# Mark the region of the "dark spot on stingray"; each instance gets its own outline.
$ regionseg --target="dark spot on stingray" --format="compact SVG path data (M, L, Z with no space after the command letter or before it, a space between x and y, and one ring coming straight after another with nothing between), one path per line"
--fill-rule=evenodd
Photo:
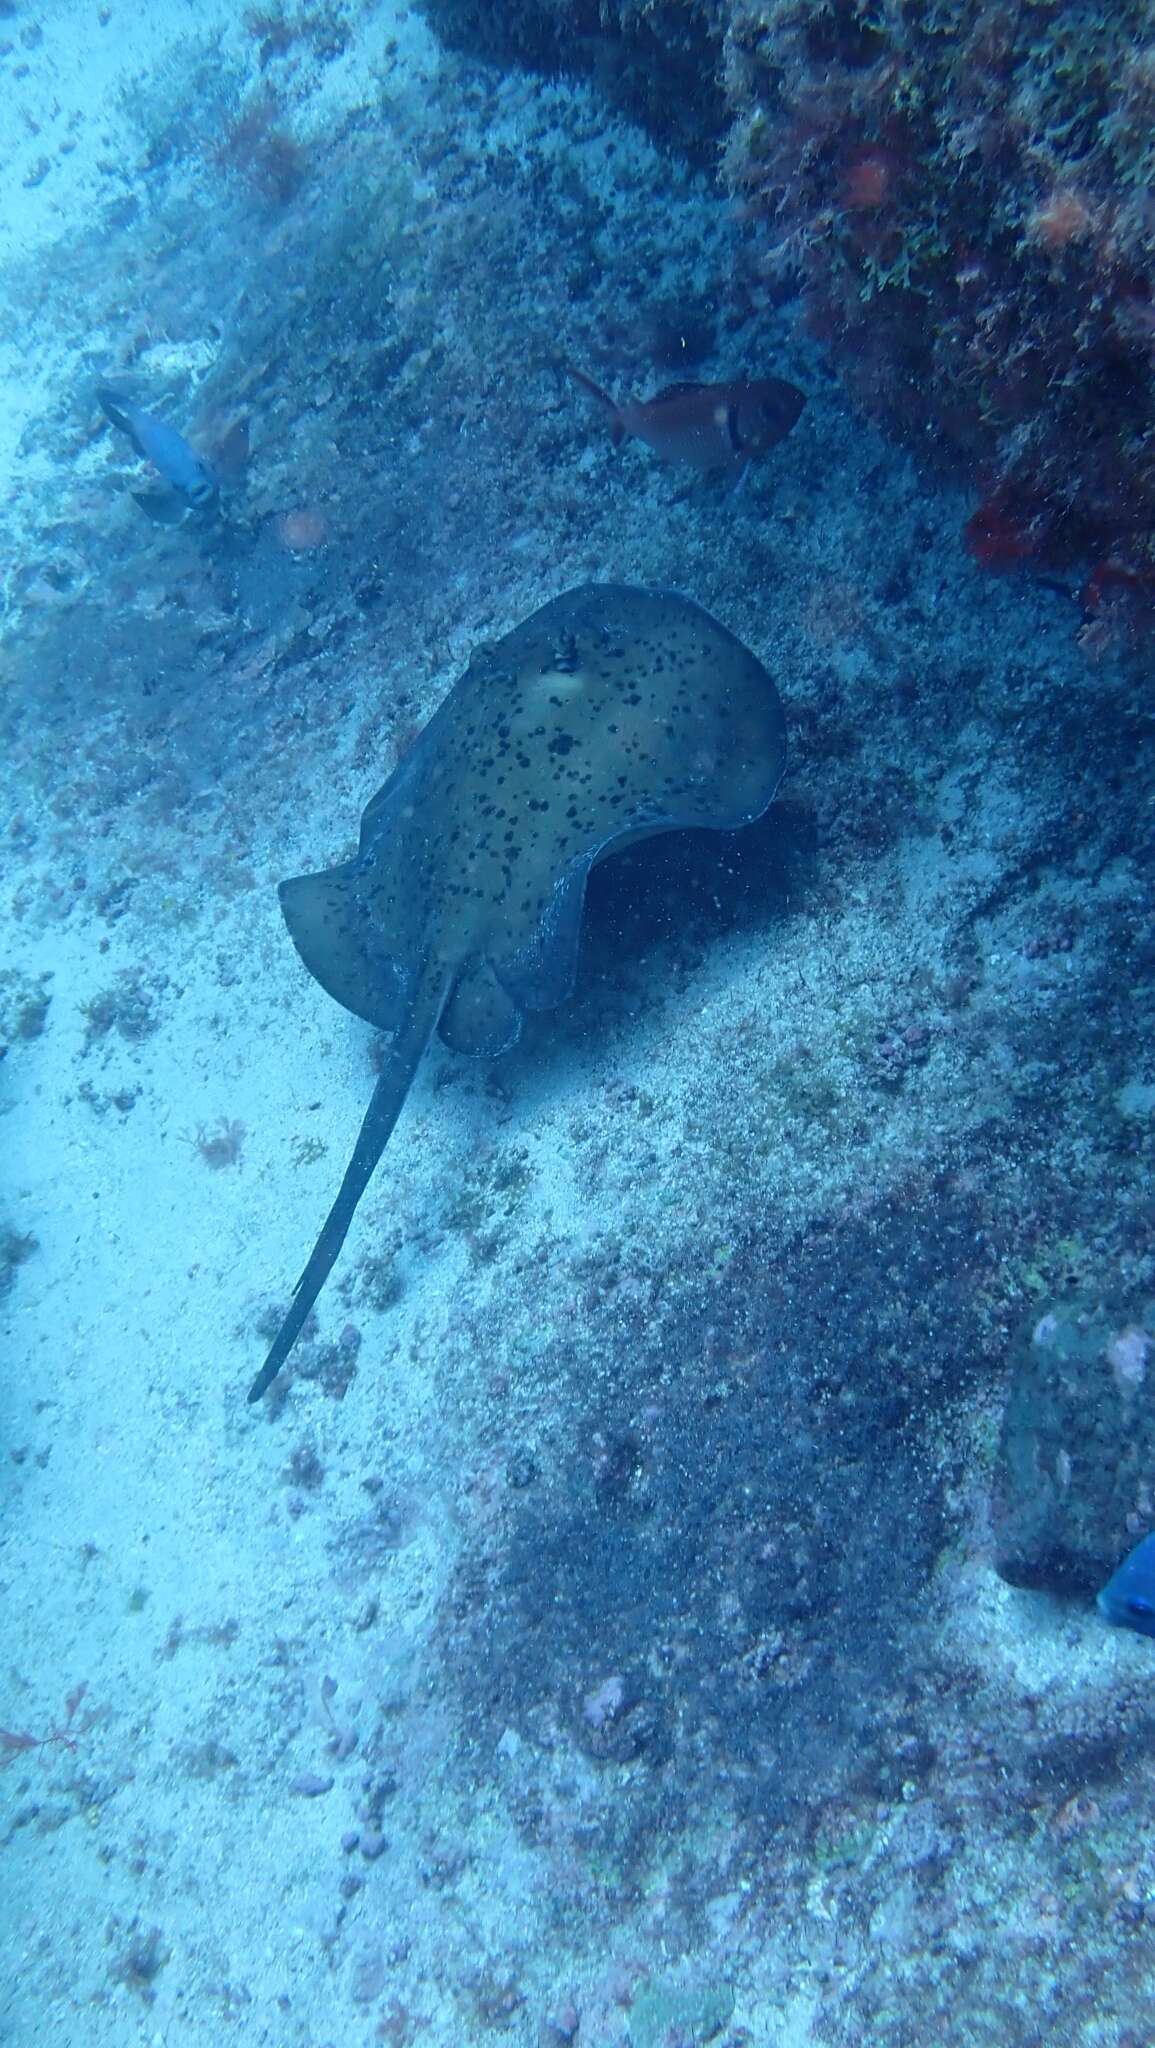
M261 1398L285 1362L329 1274L434 1029L456 1052L493 1056L516 1043L525 1011L555 1007L573 988L587 878L597 862L631 843L676 829L736 830L766 812L786 766L784 719L776 688L762 665L730 632L695 603L672 592L587 584L546 604L493 646L481 648L388 780L363 811L358 854L335 868L287 880L279 888L283 913L303 963L337 1002L393 1036L340 1189L249 1399ZM494 844L486 826L495 786L507 784L506 807L521 822L517 845ZM549 802L575 775L565 756L581 747L581 808ZM494 777L493 738L516 746L516 768ZM628 661L632 692L623 696L620 662ZM483 727L488 737L479 755L475 736Z

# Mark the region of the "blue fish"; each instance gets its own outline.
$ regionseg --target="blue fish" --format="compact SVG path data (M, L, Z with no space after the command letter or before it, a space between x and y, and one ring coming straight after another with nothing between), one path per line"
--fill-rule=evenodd
M218 511L219 485L212 470L179 431L149 413L127 397L107 387L98 388L97 399L110 422L127 436L136 453L156 469L170 488L165 493L132 493L138 504L152 518L172 525L191 510L210 517Z
M1112 1625L1129 1629L1155 1638L1155 1533L1147 1535L1124 1560L1097 1596L1098 1609Z

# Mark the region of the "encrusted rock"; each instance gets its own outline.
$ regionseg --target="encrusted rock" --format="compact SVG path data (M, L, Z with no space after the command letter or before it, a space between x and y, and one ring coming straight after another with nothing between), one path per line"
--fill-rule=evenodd
M1016 1342L1010 1389L1003 1416L993 1498L996 1570L1016 1586L1092 1594L1100 1587L1129 1548L1155 1524L1155 1317L1113 1316L1102 1307L1075 1303L1059 1306L1035 1319Z

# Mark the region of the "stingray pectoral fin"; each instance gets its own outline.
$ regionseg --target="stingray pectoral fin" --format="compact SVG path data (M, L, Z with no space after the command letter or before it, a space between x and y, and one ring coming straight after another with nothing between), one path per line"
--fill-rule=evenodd
M337 1003L381 1029L397 1030L405 1013L408 978L388 949L388 944L363 897L359 863L351 862L331 869L289 879L278 887L282 911L294 944L306 968Z
M446 995L449 977L440 967L427 962L416 982L408 1014L390 1047L339 1191L308 1262L294 1290L293 1301L262 1368L249 1391L248 1401L256 1402L266 1392L287 1359L342 1247L354 1214L392 1132L424 1050L435 1027Z

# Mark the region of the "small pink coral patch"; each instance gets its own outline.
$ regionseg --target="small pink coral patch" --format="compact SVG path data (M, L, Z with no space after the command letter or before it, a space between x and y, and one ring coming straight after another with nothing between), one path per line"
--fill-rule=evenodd
M324 546L330 538L330 524L325 514L319 507L301 507L279 514L275 522L275 532L279 544L289 552L309 552Z

